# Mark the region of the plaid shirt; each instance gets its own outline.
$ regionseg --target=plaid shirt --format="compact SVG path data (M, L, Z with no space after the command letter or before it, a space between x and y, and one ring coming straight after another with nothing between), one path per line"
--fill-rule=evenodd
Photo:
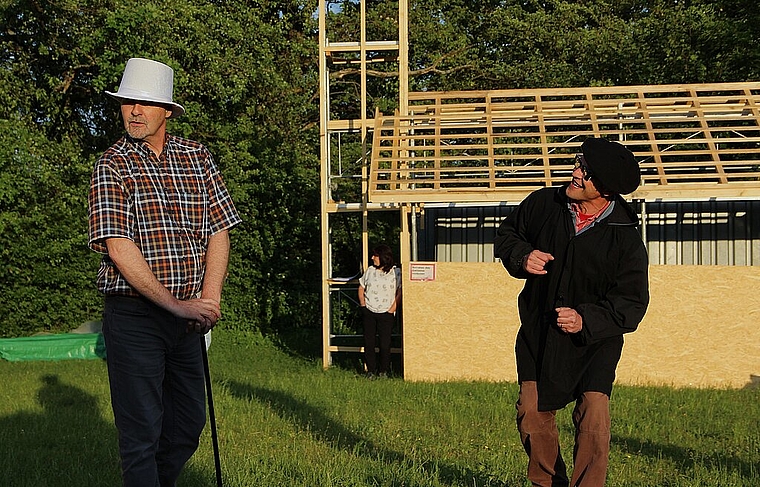
M89 245L92 250L104 254L97 277L98 290L108 295L140 296L124 278L108 255L105 240L112 237L127 238L134 241L158 280L177 298L183 300L193 297L201 290L205 269L205 258L210 236L221 231L232 228L241 221L210 153L202 144L168 134L164 150L158 158L146 144L125 136L105 152L94 167L89 195Z

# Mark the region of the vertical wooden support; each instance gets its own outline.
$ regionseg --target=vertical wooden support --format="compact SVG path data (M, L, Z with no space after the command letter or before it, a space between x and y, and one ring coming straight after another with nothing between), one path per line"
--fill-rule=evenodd
M367 51L366 24L366 1L362 0L360 4L360 80L361 100L360 104L361 108L361 142L362 158L361 181L362 243L362 254L361 271L364 272L364 266L368 264L369 258L368 217L369 172L367 156Z
M401 308L402 316L401 315L402 323L402 368L406 371L406 355L404 352L406 341L406 328L403 324L403 314L406 290L408 279L405 277L409 275L410 269L411 255L410 242L410 218L415 218L414 209L412 205L402 205L400 208L400 223L401 227L400 244L400 260L402 275L402 304Z
M409 113L409 78L408 59L409 45L408 22L408 0L399 0L399 7L398 21L399 29L398 50L399 66L399 108L401 116L407 116Z
M320 186L321 200L320 207L322 267L321 271L322 323L322 335L323 367L327 368L331 363L331 358L329 350L330 334L330 288L329 279L331 275L329 224L329 215L327 209L327 202L330 193L329 182L329 139L328 135L329 113L329 74L327 65L326 6L325 0L319 0L319 68L320 76L319 80L320 100Z

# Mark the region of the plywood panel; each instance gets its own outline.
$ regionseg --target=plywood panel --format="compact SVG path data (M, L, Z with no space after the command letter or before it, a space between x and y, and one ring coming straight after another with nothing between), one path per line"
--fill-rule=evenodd
M750 383L752 375L760 376L760 302L757 293L760 283L760 269L755 267L689 266L651 266L650 271L651 305L638 331L626 336L626 343L618 370L618 383L668 385L679 387L742 387ZM435 281L410 281L408 271L404 277L404 374L408 381L472 380L515 381L514 339L519 327L516 304L522 281L511 278L499 263L453 263L437 262Z
M650 271L651 305L638 331L628 336L618 371L619 381L631 384L660 384L682 386L740 388L750 383L751 375L760 375L760 301L757 291L760 286L760 267L708 266L653 266Z

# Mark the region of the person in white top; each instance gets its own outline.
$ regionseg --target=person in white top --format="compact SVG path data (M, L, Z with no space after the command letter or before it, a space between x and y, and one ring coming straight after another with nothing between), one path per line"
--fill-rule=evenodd
M401 298L401 272L399 268L395 267L393 255L389 245L379 245L373 249L372 256L373 266L368 268L359 281L358 297L361 308L364 331L364 355L368 378L374 378L376 374L382 377L387 375L390 365L391 333L395 318L395 314ZM380 354L379 368L377 363L375 350L377 342Z

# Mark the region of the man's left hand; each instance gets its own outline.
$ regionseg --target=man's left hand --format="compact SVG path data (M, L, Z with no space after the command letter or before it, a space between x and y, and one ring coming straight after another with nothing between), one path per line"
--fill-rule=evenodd
M560 307L555 309L557 313L557 325L560 329L562 331L566 333L577 333L581 331L583 326L583 321L582 316L573 309L568 307Z

